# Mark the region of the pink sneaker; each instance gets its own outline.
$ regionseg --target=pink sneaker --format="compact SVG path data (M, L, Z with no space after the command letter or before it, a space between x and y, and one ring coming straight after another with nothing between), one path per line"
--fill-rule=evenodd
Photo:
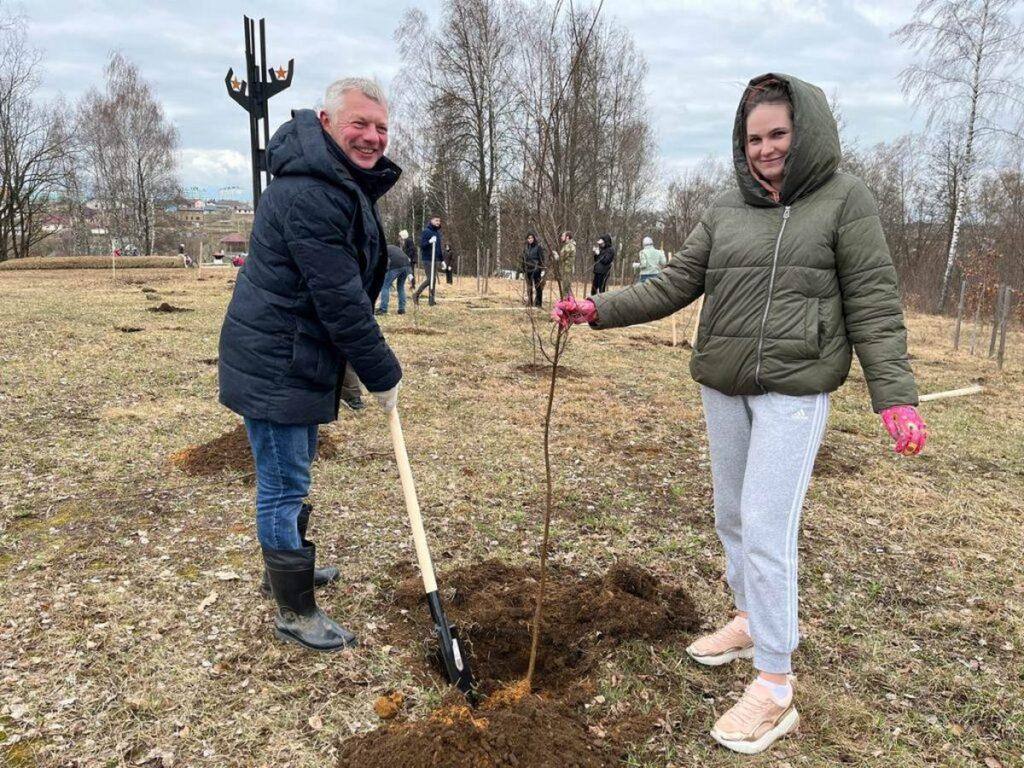
M800 722L791 694L788 702L779 705L766 687L755 680L746 689L739 701L719 718L711 732L712 737L720 744L731 750L744 754L757 754L767 749L778 739L794 731Z
M754 647L752 639L744 627L745 622L742 617L736 616L729 623L712 633L700 637L687 648L686 652L698 663L709 666L720 666L739 658L749 659L754 657Z

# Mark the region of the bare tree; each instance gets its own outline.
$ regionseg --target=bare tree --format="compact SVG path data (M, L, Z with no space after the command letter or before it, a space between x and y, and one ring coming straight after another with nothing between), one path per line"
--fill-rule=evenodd
M175 151L178 141L177 131L164 116L163 108L148 85L142 79L138 68L119 53L113 53L106 69L106 87L103 93L93 88L83 96L78 112L78 133L89 170L94 197L102 204L110 233L123 244L132 244L146 254L151 253L155 234L157 203L177 193L179 186L175 173Z
M27 256L33 248L56 231L47 225L46 217L51 200L65 187L70 170L67 123L61 102L46 106L38 104L33 97L38 84L37 68L41 60L41 52L28 44L25 17L6 13L0 7L0 260Z
M894 37L925 58L924 62L910 66L900 76L904 92L919 105L927 105L929 121L939 117L954 120L959 126L964 149L964 158L953 209L949 243L936 309L940 311L945 307L956 257L965 201L973 176L980 143L994 135L1020 135L1024 111L1024 87L1015 77L1024 56L1024 27L1012 17L1019 0L922 0L916 8L913 20L895 31ZM1005 118L1010 120L1010 128L1006 128Z

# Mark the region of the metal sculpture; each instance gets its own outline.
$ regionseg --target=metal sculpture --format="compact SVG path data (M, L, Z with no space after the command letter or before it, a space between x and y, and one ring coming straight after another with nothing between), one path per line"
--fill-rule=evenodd
M268 100L291 85L294 69L294 59L289 59L287 69L280 67L276 69L267 66L265 20L259 19L259 43L260 61L258 67L256 60L255 20L244 15L245 52L246 58L246 79L240 81L234 77L233 69L229 68L225 80L228 95L248 112L250 129L253 190L253 210L257 207L264 184L262 174L266 173L266 183L270 182L271 176L267 166L266 147L269 142L269 127ZM262 120L262 145L260 139Z

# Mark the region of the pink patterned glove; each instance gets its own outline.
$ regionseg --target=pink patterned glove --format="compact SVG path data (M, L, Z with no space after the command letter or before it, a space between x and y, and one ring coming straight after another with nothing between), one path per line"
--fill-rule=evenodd
M928 429L918 413L915 407L908 405L891 406L880 413L884 425L890 435L896 442L894 449L898 453L908 456L916 455L924 448L928 435Z
M575 324L589 323L595 321L597 317L596 307L593 301L586 299L579 301L570 294L564 299L557 302L554 307L551 314L552 320L558 323L563 329L567 329L570 325Z

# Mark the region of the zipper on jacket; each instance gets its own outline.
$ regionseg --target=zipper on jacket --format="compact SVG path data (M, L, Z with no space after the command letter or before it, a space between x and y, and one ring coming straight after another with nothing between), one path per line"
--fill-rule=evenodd
M763 391L764 388L760 381L760 373L762 365L764 341L764 337L771 304L776 271L781 242L790 214L790 206L785 206L783 213L782 221L775 244L768 288L768 294L761 324L757 350L757 354L755 370L755 382Z

